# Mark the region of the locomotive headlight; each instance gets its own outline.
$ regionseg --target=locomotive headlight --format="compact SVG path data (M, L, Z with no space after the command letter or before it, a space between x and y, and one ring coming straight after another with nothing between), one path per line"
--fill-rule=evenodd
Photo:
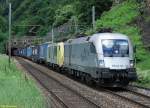
M105 60L99 60L99 63L100 67L104 67L105 66L104 61Z
M134 67L134 61L132 60L130 60L130 66L133 67Z

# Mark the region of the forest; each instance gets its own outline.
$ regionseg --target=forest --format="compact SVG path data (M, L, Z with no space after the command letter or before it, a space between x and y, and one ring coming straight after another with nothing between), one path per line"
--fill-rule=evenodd
M56 27L66 22L73 17L75 17L78 19L78 23L84 25L90 25L91 23L91 14L92 14L91 10L92 6L95 6L96 8L96 18L99 18L101 14L105 11L109 10L112 5L112 0L88 0L88 2L85 0L60 0L62 1L56 0L20 0L10 0L10 1L12 4L12 12L13 34L18 36L27 35L38 35L42 36L46 34L50 29L53 24ZM8 27L7 23L8 11L8 5L6 2L6 0L0 0L0 16L1 14L0 20L0 25L1 32L6 32ZM35 30L38 32L31 34L28 32L31 27L19 27L15 25L41 25Z

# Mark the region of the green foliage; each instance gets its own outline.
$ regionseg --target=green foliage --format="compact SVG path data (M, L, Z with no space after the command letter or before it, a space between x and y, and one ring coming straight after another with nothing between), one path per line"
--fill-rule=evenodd
M40 26L40 27L37 32L37 36L44 37L42 36L46 36L44 35L49 32L51 30L49 27L45 28L45 26Z
M51 25L54 20L54 8L53 8L49 6L45 7L44 7L38 10L37 14L44 19L45 23L45 24L49 25L47 24ZM45 26L45 28L46 28L46 27Z
M8 36L7 37L7 33L3 33L0 29L0 42L5 41L6 40Z
M100 16L104 11L108 11L112 5L112 0L87 0L89 1L83 0L76 0L76 2L74 4L76 15L78 17L80 25L81 24L91 24L92 20L92 6L95 6L96 10L96 19L100 17Z
M0 42L0 53L3 54L5 53L5 41L1 41L3 42Z
M8 24L6 19L3 17L3 13L5 9L5 1L2 0L0 3L1 3L0 6L0 52L3 53L4 53L5 49L5 42L8 36L7 33L7 24Z
M8 37L8 33L3 33L0 29L0 53L5 53L5 50L6 44L5 44Z
M61 7L56 10L55 14L56 14L54 18L55 18L55 20L54 25L57 26L61 25L70 19L74 14L74 10L72 5L67 5L63 6L61 9Z
M46 0L28 0L18 1L12 0L13 10L13 21L18 25L19 23L19 26L21 22L25 20L27 26L28 25L30 24L35 25L41 25L41 27L39 27L36 29L37 33L33 34L34 33L29 33L29 30L33 27L26 27L26 29L16 27L14 32L18 35L42 35L42 36L46 34L46 33L52 25L57 26L61 25L69 20L72 16L76 16L78 19L79 23L84 24L90 24L91 22L91 9L94 4L96 7L96 17L98 18L104 10L108 10L112 4L111 0L90 0L87 2L88 1L78 0L50 0L52 1Z
M18 23L15 23L16 26L12 28L12 32L13 30L16 34L14 35L19 36L21 36L25 34L26 34L27 30L28 32L28 27L22 25L25 25L29 23L27 18L26 20L25 20L23 20Z
M150 88L150 70L144 70L144 71L140 69L138 69L137 72L139 77L138 78L137 84L141 86ZM145 63L144 65L146 65ZM150 59L149 58L149 60L150 60ZM148 62L147 61L147 63L148 63Z
M37 87L34 83L34 81L25 77L16 67L14 62L12 60L10 67L9 66L8 61L8 57L4 55L0 55L0 62L1 60L0 69L0 105L5 105L16 106L18 108L43 108L47 107L45 105L44 99L41 94L39 89L37 89Z
M104 12L101 18L101 20L98 20L97 23L97 27L100 28L107 27L111 27L116 28L114 29L121 27L119 26L124 26L128 24L132 23L139 14L138 7L140 5L135 2L130 0L130 1L123 2L123 3L118 5L114 7L108 12Z
M6 19L3 18L5 17L0 16L0 30L3 32L5 32L7 27L6 28L7 21L6 23Z

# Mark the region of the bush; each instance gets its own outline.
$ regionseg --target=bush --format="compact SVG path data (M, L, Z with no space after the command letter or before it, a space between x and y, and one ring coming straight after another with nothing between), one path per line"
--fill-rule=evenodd
M74 13L73 6L71 5L65 5L65 6L55 11L57 12L54 14L56 14L55 19L55 23L54 21L55 26L58 26L64 23L70 19L73 15Z

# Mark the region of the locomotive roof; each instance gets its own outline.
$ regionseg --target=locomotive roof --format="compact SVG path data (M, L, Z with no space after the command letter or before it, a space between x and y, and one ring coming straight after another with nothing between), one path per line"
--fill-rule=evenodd
M118 33L99 33L95 34L91 35L93 36L88 36L75 39L70 39L65 43L73 43L71 44L80 43L93 42L98 40L99 39L124 39L128 40L128 37L125 35Z

